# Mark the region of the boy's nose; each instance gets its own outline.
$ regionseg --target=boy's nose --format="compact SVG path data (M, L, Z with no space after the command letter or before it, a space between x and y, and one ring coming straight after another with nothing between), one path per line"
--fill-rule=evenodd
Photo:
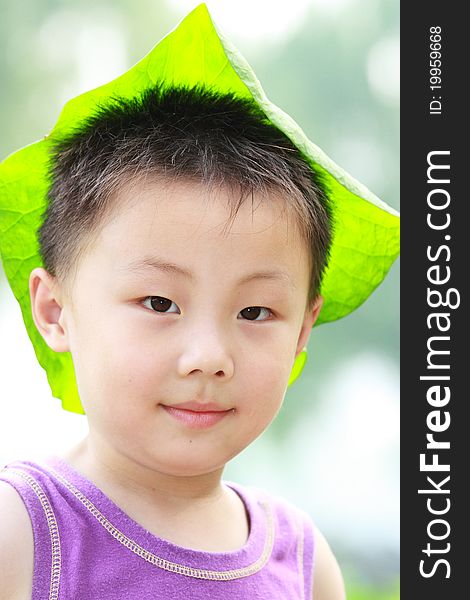
M179 358L178 365L178 371L180 376L185 377L189 375L194 375L198 373L202 376L210 377L215 376L221 379L228 380L232 378L234 371L234 365L233 358L226 345L220 337L216 335L210 335L207 331L203 334L195 332L190 341L186 342Z

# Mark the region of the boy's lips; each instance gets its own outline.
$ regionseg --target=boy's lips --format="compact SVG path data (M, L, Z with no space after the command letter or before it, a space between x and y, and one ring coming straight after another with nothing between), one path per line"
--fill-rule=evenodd
M161 404L162 408L171 416L178 421L192 428L206 428L214 425L229 415L234 413L236 409L226 409L215 403L211 402L201 402L194 401L172 405Z

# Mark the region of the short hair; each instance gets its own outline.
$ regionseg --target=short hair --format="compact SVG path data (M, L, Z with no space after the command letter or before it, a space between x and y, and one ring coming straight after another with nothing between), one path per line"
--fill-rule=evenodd
M165 87L156 85L133 99L114 98L101 107L71 134L53 143L50 166L51 183L43 222L38 231L40 254L46 269L64 284L93 236L98 235L106 215L112 211L114 197L125 186L154 175L171 180L194 180L212 186L220 186L235 190L230 219L234 218L245 199L255 193L276 193L293 209L302 236L308 245L311 265L308 304L312 304L318 294L323 273L327 265L331 240L331 212L326 192L319 177L289 138L273 125L253 100L216 92L204 87Z

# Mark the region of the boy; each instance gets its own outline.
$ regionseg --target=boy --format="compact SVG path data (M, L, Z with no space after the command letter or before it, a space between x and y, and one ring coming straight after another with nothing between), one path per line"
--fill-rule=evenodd
M263 432L280 409L295 358L299 359L323 305L320 289L330 250L333 223L336 244L341 230L333 182L316 173L295 144L270 121L254 101L202 85L176 85L156 83L130 98L115 95L68 131L58 125L48 150L53 158L47 210L38 232L43 267L34 267L29 278L32 315L41 338L56 355L37 353L48 371L52 387L68 409L86 412L90 428L89 436L59 460L44 466L23 463L5 471L9 483L0 485L0 501L13 519L4 526L0 560L7 562L4 591L12 597L39 597L49 584L50 597L154 597L157 588L162 597L312 597L322 599L344 598L342 578L326 542L297 509L221 481L224 465ZM89 541L70 525L76 515L97 520L96 539L104 534L103 544L120 543L126 550L116 554L103 573L96 572L101 549L96 540L92 551L76 550ZM28 490L32 488L48 517L52 551L50 582L40 581L47 557L40 561L40 523ZM347 302L339 293L330 299L330 319L352 309L358 297L346 309L333 307ZM69 352L73 362L73 377L64 364L57 374L55 358ZM137 541L143 526L159 553ZM87 572L66 572L74 556ZM199 28L211 26L199 8ZM131 540L122 528L137 530ZM114 577L110 575L117 564L123 566ZM75 498L82 504L69 513ZM366 207L356 210L365 220ZM114 521L103 511L115 511ZM160 570L147 571L149 563Z

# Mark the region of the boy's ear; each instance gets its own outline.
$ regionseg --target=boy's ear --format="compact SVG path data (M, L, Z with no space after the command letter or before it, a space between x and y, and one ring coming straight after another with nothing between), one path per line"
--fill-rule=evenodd
M323 297L319 295L315 300L311 306L307 309L301 329L298 341L295 356L296 358L300 353L307 345L313 326L317 319L323 304Z
M60 290L55 278L42 268L36 268L30 273L29 282L29 288L31 303L33 320L38 330L50 348L57 352L62 352L69 351L68 337L67 332L63 324L64 316L62 303L60 297Z

